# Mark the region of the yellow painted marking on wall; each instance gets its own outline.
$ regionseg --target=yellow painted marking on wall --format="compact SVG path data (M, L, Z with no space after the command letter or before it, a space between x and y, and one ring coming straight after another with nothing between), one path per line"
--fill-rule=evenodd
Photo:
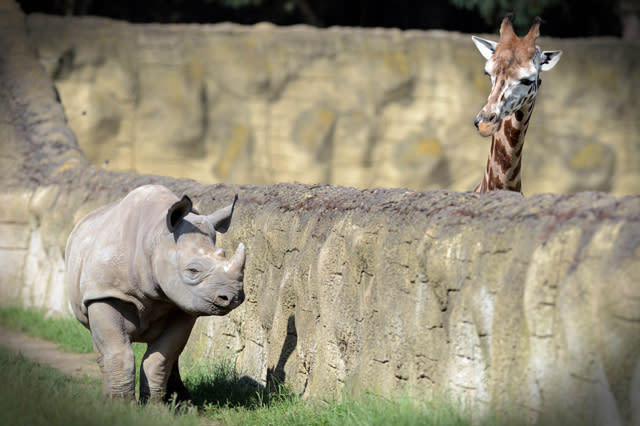
M589 143L583 147L569 159L569 164L572 169L593 169L606 166L607 164L604 147L596 143Z
M416 154L421 155L440 156L442 153L442 149L440 144L438 140L432 139L422 139L416 146Z
M407 59L407 55L402 51L393 51L389 52L386 52L383 57L385 65L389 67L394 73L397 73L403 76L408 76L409 72L409 65Z
M480 75L476 75L473 80L474 86L480 91L484 92L488 92L491 88L490 80L489 77Z
M203 80L204 74L204 68L202 64L198 55L192 55L190 59L188 67L188 71L189 77L191 82L195 82L198 83Z
M77 165L78 164L77 160L68 160L57 168L54 173L59 173L69 169Z
M235 163L240 154L246 147L249 137L249 131L247 127L242 125L234 125L232 132L232 137L228 144L224 154L221 160L218 164L217 173L220 177L225 178L229 176L231 164Z
M181 105L185 103L186 96L185 95L185 83L183 75L175 73L170 73L167 77L165 81L165 86L166 92L171 103Z
M313 112L312 119L304 128L301 135L301 141L306 147L315 148L321 138L328 130L335 119L336 115L333 111L323 108L318 108Z
M409 143L400 153L400 159L404 165L417 165L421 163L425 157L440 157L442 154L442 150L441 145L438 140L432 139L424 139Z

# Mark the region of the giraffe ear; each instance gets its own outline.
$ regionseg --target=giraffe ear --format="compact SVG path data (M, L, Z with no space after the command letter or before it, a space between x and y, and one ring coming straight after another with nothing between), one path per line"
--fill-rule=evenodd
M493 41L481 38L476 36L472 36L472 39L477 48L485 59L489 59L492 56L496 49L497 43Z
M541 53L541 71L547 71L553 68L558 62L562 54L562 51L545 51Z

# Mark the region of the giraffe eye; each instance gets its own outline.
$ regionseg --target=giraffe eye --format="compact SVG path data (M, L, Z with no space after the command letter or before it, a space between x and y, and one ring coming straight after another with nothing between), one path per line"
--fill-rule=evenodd
M533 84L535 81L535 79L529 79L525 78L520 80L520 84L528 86Z

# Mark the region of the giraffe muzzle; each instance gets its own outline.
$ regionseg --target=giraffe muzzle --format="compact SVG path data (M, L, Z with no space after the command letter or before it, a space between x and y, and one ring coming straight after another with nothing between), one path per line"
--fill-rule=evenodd
M496 119L495 114L492 114L492 120L488 121L483 120L479 115L474 121L474 125L478 130L481 136L485 137L493 135L497 130L499 126L500 121Z
M500 122L500 117L494 106L490 106L490 104L486 104L480 111L474 120L474 124L478 130L481 136L485 137L493 135L497 130L499 126Z

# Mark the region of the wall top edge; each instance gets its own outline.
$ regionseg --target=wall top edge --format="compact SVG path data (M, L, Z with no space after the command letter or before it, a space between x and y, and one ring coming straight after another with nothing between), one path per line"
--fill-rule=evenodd
M78 25L93 28L98 24L120 25L149 30L206 32L224 34L238 34L259 31L289 34L302 33L316 35L336 34L341 35L356 34L365 34L369 36L412 38L466 40L473 35L490 38L498 38L499 34L477 33L466 33L436 29L426 30L413 29L403 30L397 28L332 26L325 28L316 27L305 24L299 24L288 26L280 26L267 22L260 22L253 25L246 25L228 22L206 24L192 23L167 24L161 23L134 23L105 17L93 16L61 16L38 13L27 14L27 21L50 21L62 23L68 23L71 19ZM559 40L571 42L584 43L608 44L615 43L631 45L640 45L640 41L629 41L611 36L568 38L561 38L547 37L543 35L538 40Z

